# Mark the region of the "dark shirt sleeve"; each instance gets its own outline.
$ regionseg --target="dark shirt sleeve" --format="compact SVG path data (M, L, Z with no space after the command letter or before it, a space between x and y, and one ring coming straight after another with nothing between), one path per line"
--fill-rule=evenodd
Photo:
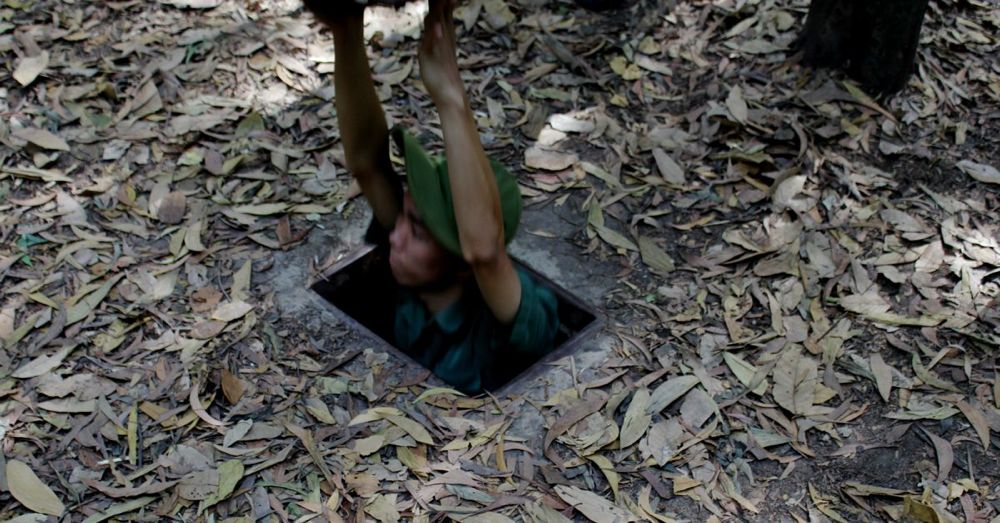
M557 300L552 291L537 284L531 276L518 269L518 275L521 281L521 300L518 311L510 328L510 336L508 342L508 347L515 351L540 357L554 349L554 342L559 326L557 307Z

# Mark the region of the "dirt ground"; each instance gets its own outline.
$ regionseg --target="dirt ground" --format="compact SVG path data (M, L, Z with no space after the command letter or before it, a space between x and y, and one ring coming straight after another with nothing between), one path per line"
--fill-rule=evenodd
M546 372L503 394L467 398L341 320L309 285L360 245L370 214L344 167L334 106L332 39L294 0L177 0L90 3L38 0L0 5L0 463L0 520L27 521L445 521L889 521L1000 522L1000 226L1000 65L1000 7L994 2L931 1L916 70L907 88L890 98L870 98L840 72L803 68L792 47L809 5L805 0L646 0L606 13L589 13L568 2L469 0L457 11L463 73L485 149L517 175L526 209L510 253L602 312L605 326L571 356L545 361ZM379 94L391 122L412 129L432 151L440 148L440 126L415 64L422 7L415 2L403 10L371 10L365 30Z

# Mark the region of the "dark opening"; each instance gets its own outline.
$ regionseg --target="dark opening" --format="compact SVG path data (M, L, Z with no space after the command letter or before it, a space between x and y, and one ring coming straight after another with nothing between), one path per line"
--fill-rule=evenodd
M394 305L391 298L395 294L396 284L384 259L385 254L372 246L366 246L340 262L326 273L325 278L312 285L311 289L331 303L338 316L349 325L370 335L385 348L408 360L412 359L386 340L392 340ZM538 284L550 289L557 297L560 328L553 351L537 360L526 359L519 362L510 357L501 363L499 386L493 388L491 392L505 389L519 382L532 379L545 369L539 363L560 358L574 351L589 334L600 327L600 317L592 308L530 267L515 259L515 264L533 276Z

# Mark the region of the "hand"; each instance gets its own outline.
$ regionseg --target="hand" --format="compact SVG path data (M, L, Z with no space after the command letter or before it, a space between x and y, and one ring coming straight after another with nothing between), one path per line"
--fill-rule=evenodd
M360 19L363 15L365 5L365 1L351 0L303 0L305 7L315 15L317 19L326 24L332 26L337 26L349 20Z
M453 12L458 0L430 0L429 11L424 20L424 27L419 49L418 57L422 79L429 93L436 104L455 102L465 103L465 89L459 73L456 55L457 51Z

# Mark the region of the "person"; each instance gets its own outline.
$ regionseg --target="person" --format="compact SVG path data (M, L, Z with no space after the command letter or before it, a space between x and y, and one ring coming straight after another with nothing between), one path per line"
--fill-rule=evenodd
M368 235L388 249L389 272L397 284L390 342L455 388L469 395L497 388L505 378L499 369L510 368L512 362L538 358L551 350L559 327L556 296L513 263L506 249L518 226L522 206L517 183L502 165L489 159L483 149L457 62L456 36L453 20L454 0L430 0L418 52L419 73L439 115L444 144L444 156L429 156L414 137L400 128L388 129L369 69L363 35L364 7L351 0L306 0L305 5L333 32L335 49L335 102L346 166L359 184L375 215ZM404 191L390 161L390 138L400 150L405 163L406 189Z

